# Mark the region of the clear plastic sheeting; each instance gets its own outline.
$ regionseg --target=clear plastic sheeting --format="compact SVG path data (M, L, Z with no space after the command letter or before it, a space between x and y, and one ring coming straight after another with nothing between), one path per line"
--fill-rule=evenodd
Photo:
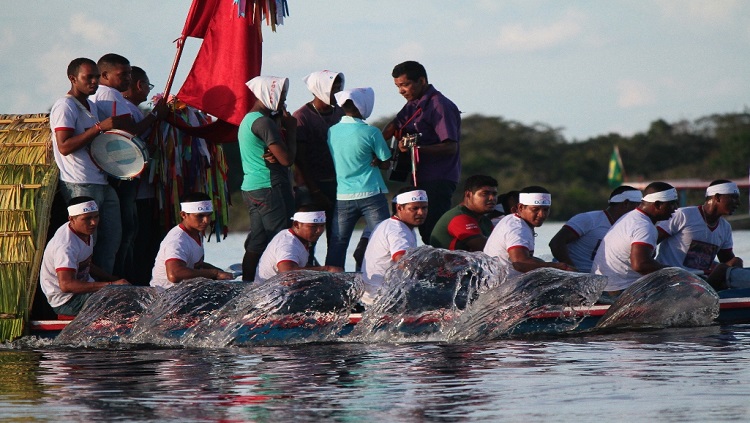
M150 288L122 285L110 285L91 295L79 314L55 339L55 343L59 345L71 344L84 345L99 345L119 342L122 337L126 337L130 334L134 324L151 304L159 296L156 288Z
M363 284L359 273L333 273L305 270L299 270L279 274L261 284L252 284L224 307L192 330L183 340L184 344L204 347L238 345L272 345L332 341L336 340L344 327L348 324L351 311L363 293Z
M125 342L144 344L145 343L169 346L182 345L182 339L186 332L206 319L245 289L247 284L233 282L217 281L204 278L197 278L183 281L171 288L162 292L160 296L136 322L130 336L124 339Z
M568 308L593 305L600 296L607 281L606 276L569 272L551 268L540 268L512 278L485 293L467 309L448 334L447 339L452 342L494 339L509 335L522 323L543 314L560 316L551 324L541 328L525 328L525 332L553 332L558 333L574 330L584 316L564 312Z
M386 272L384 284L381 288L374 304L370 305L350 337L355 340L363 342L383 341L387 342L445 340L447 332L451 330L457 318L486 292L499 285L506 278L507 270L499 264L498 260L480 252L452 251L423 246L410 251Z
M653 328L705 326L712 324L719 315L719 296L704 280L680 268L670 267L652 273L640 278L622 293L597 324L597 329L612 328Z

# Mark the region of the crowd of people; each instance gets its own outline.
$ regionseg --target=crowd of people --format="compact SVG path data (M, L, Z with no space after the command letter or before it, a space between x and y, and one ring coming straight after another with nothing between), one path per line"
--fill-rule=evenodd
M707 188L705 204L677 209L677 191L665 182L653 182L642 191L625 185L614 190L605 209L578 214L569 220L549 242L554 259L547 262L535 256L535 229L546 222L553 197L543 186L532 186L499 194L497 180L484 174L466 177L461 204L450 204L460 176L460 113L455 104L429 84L425 68L417 62L409 61L396 65L391 75L406 104L382 131L365 122L374 109L375 93L369 86L345 90L345 74L326 70L312 73L303 79L314 98L291 114L286 108L289 79L272 76L257 76L246 83L256 100L239 127L238 138L243 176L241 191L251 222L244 245L242 280L261 283L279 273L300 269L343 273L349 244L356 223L363 217L367 226L355 252L357 271L361 270L365 288L362 304L369 305L377 298L386 270L418 244L417 229L423 243L438 248L470 251L495 257L515 276L542 267L608 276L603 301L614 299L638 278L668 266L682 267L702 276L717 289L750 287L750 273L732 251L732 231L724 218L739 206L739 189L730 180L716 180ZM142 135L167 109L161 100L146 117L138 108L152 87L144 71L117 54L106 54L97 63L85 58L73 60L67 70L72 89L53 106L50 117L55 158L60 170L60 190L68 204L68 222L59 228L44 252L40 285L57 314L76 315L90 294L110 284L128 284L127 273L138 266L137 226L151 220L140 215L136 199L148 199L148 184L141 181L109 181L90 159L86 147L100 134L114 128ZM193 277L229 280L235 276L205 262L202 237L214 211L210 196L195 191L181 198L181 222L162 239L150 277L150 285L166 289ZM400 189L389 204L383 172L398 155L408 153L415 158L413 183ZM325 232L328 248L323 265L315 258L315 244Z

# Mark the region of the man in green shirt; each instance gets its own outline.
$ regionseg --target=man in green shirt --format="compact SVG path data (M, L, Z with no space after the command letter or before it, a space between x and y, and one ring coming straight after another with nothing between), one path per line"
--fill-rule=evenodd
M453 250L482 251L488 238L492 231L493 225L491 220L484 215L493 210L497 203L498 183L494 178L484 175L472 175L466 181L464 187L464 197L462 203L443 214L436 224L431 234L430 243L433 247Z

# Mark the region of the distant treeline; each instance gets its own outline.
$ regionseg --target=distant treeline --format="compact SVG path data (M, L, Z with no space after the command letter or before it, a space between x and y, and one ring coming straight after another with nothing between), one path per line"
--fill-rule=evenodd
M543 185L554 195L550 220L564 220L579 212L603 208L611 190L606 182L609 160L615 145L619 147L625 170L626 180L634 181L694 178L709 180L721 178L747 178L750 161L750 112L736 114L717 114L690 121L686 120L670 123L660 119L652 122L647 131L627 137L614 133L571 143L562 134L562 130L539 122L529 125L499 117L470 115L462 117L461 157L463 178L480 173L495 177L499 182L499 191L503 192L531 185ZM242 176L237 144L226 145L231 178L230 187L238 191ZM694 205L701 201L702 193L692 193L689 199ZM454 199L455 204L461 201L462 180ZM383 119L372 124L382 128L391 119ZM741 212L747 212L747 199L743 199ZM398 185L390 185L391 193L398 189Z

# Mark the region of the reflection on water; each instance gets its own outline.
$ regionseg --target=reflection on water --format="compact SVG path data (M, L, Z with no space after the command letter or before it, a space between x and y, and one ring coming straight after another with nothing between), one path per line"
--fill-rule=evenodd
M747 398L750 393L748 362L750 358L750 325L736 325L535 339L452 345L438 344L311 344L277 347L206 349L169 349L69 350L36 344L35 349L0 347L0 420L79 421L105 420L146 421L443 421L508 420L513 421L600 420L605 412L608 420L646 420L693 421L746 420L750 415Z

